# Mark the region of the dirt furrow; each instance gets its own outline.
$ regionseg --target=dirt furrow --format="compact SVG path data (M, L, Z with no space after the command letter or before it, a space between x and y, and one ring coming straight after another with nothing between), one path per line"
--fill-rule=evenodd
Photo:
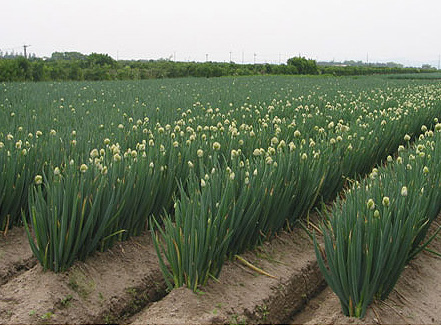
M271 274L274 278L262 275L238 261L227 262L218 281L212 280L196 294L185 288L176 289L166 296L165 283L159 268L157 258L149 235L138 237L123 243L118 244L108 252L95 254L84 262L78 262L65 273L56 274L49 271L45 272L37 265L22 273L17 274L0 287L0 324L33 324L40 323L63 324L94 324L135 322L140 324L205 323L274 323L287 322L294 312L302 307L324 284L316 262L311 241L302 230L296 230L292 233L282 233L275 239L242 256L249 262Z
M282 233L278 238L264 244L255 250L242 255L246 260L275 277L273 278L260 274L245 266L239 261L229 262L225 265L218 281L211 281L197 293L185 288L175 289L163 299L155 303L132 318L131 322L135 324L222 324L229 323L274 324L287 322L294 312L302 308L309 298L315 295L325 285L316 261L311 241L302 230L295 230L294 234Z
M168 295L149 234L118 244L106 253L97 253L83 262L78 262L65 273L44 272L39 264L21 269L6 266L17 266L30 254L30 250L24 248L27 241L22 230L16 229L7 240L0 243L2 258L2 275L9 275L0 287L0 324L103 324L107 323L162 324L226 324L230 323L269 324L285 323L300 324L441 324L441 258L424 251L407 266L395 289L386 301L373 303L364 319L348 318L342 315L338 299L326 285L317 265L312 243L304 231L298 229L291 233L282 232L277 238L260 246L255 250L241 255L245 260L273 276L269 277L259 273L237 260L226 263L218 281L212 280L196 293L184 288L174 289ZM438 236L429 247L441 253L441 240ZM14 256L13 247L24 249L22 253Z
M0 324L33 324L37 323L74 324L92 324L115 323L121 322L127 315L131 315L151 302L162 298L165 294L165 286L149 234L118 244L111 250L104 253L97 253L83 262L78 262L66 272L57 274L49 271L44 272L39 264L29 270L13 277L0 287Z
M11 278L25 271L30 269L37 264L37 260L33 256L31 251L26 233L24 228L18 228L16 227L0 235L0 285L2 285L9 281Z

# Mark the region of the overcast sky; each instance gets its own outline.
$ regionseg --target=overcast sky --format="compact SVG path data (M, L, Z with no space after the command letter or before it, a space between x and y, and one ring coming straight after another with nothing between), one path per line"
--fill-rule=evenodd
M158 1L138 0L0 0L0 50L22 52L24 44L29 44L28 53L34 53L38 56L49 56L56 51L77 51L87 54L92 52L106 53L116 59L147 59L170 58L179 61L218 61L253 62L283 63L288 58L300 54L308 58L340 61L352 59L373 62L395 61L408 65L419 65L429 63L437 67L441 48L441 0L435 0L289 0L254 1L250 0L162 0Z

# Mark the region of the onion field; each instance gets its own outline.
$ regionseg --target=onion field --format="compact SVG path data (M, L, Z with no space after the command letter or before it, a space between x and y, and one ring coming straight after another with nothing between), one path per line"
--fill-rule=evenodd
M425 245L427 231L441 207L441 83L431 80L389 79L375 76L359 78L265 76L261 77L191 78L146 81L21 83L0 84L0 230L6 236L10 228L25 227L33 253L45 270L60 272L67 270L78 260L85 260L96 251L106 251L116 243L142 234L152 238L164 278L169 288L185 286L195 291L210 280L218 278L226 261L274 237L282 230L301 224L311 210L321 209L323 220L313 237L318 261L327 282L340 299L344 314L362 317L373 299L387 297L404 267ZM321 208L332 202L331 208Z

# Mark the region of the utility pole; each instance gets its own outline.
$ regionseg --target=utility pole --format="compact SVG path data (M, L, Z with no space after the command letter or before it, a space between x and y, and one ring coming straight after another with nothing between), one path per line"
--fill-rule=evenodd
M208 62L208 52L206 55L206 62Z
M229 54L229 61L231 64L232 60L232 51L230 51Z
M30 47L32 45L23 45L24 51L24 57L26 60L27 56L27 47Z
M369 64L369 58L368 53L367 51L366 60L368 66Z
M244 51L242 51L242 64L244 64Z
M256 58L257 54L255 52L254 54L254 64L256 64Z

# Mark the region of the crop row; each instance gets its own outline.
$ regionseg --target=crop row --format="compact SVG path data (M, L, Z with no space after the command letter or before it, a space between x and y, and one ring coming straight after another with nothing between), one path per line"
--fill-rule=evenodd
M325 241L324 251L315 241L316 252L320 267L327 282L340 299L343 312L349 316L363 317L369 304L376 298L384 300L392 290L406 264L418 253L425 248L430 241L440 230L436 231L428 241L426 235L433 221L437 216L441 208L441 167L441 122L435 126L435 133L423 126L421 135L416 143L406 148L401 145L398 149L398 157L394 160L389 156L384 166L373 169L369 177L360 182L355 182L343 195L344 199L337 199L321 227ZM409 141L410 137L406 135L404 140Z
M0 225L5 232L13 224L26 223L33 252L45 268L57 271L65 270L77 259L83 259L96 250L105 250L117 240L122 240L151 228L160 258L169 260L171 272L161 263L170 287L186 284L192 288L219 274L224 260L269 238L288 223L293 224L319 200L333 198L347 180L370 171L373 165L395 151L405 134L416 135L423 124L432 129L439 114L439 88L435 85L398 83L391 87L378 80L363 80L360 87L347 80L323 79L250 78L203 81L208 85L199 85L200 80L184 80L172 85L170 81L139 84L123 83L88 84L6 84L2 93L2 138L0 146L1 185ZM211 102L203 101L208 94Z

